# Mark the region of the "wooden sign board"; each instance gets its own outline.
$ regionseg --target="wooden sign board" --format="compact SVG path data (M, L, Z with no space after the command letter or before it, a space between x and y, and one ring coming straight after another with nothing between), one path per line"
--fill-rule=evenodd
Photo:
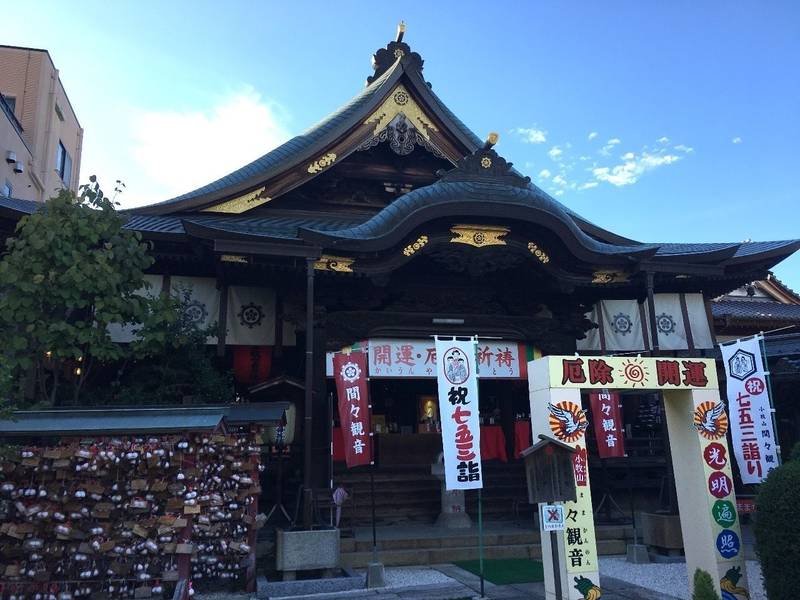
M540 434L540 441L529 448L522 451L521 455L524 459L528 490L529 503L545 503L571 501L577 500L572 458L574 449L570 446L546 435Z

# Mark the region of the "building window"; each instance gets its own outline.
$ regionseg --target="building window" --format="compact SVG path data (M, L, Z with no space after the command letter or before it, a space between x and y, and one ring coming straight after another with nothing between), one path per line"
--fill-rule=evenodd
M61 141L59 141L56 154L56 170L65 186L69 187L71 178L72 164L72 160L69 154L66 150Z
M16 101L16 97L7 95L3 95L3 99L13 114L14 112L15 114Z
M62 111L59 105L56 102L55 107L55 111L60 121L64 122L64 116Z
M13 188L11 184L7 179L4 184L0 190L0 196L8 197L10 198L11 197L13 192Z

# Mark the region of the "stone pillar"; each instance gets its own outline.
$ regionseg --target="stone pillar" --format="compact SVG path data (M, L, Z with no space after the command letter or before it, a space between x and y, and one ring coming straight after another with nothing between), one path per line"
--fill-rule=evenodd
M726 437L728 422L724 413L716 419L705 419L708 409L721 403L718 389L665 391L664 399L666 418L672 452L672 458L690 588L695 570L699 568L709 573L718 588L727 592L726 598L745 599L748 589L741 534L732 479L731 460ZM713 426L702 427L704 421Z
M530 409L533 441L538 441L539 433L554 437L576 448L573 464L576 474L576 490L577 502L564 502L565 530L556 534L560 581L561 598L557 598L550 534L542 532L541 538L544 569L546 600L582 600L599 597L599 573L589 476L587 466L585 433L588 422L584 413L579 389L552 389L550 385L558 385L559 382L551 382L548 357L528 363ZM565 410L579 427L570 433L562 428L556 414L550 409L550 405L556 407L555 412L563 415Z
M431 466L431 473L437 477L440 481L441 489L441 511L436 521L436 526L451 529L461 529L471 527L472 523L470 516L466 513L464 490L447 490L445 482L444 467L441 452L439 457Z

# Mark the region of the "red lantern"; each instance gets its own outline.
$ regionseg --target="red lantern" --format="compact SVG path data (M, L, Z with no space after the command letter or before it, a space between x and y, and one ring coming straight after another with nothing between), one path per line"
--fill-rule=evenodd
M272 346L237 346L234 351L234 372L235 378L238 383L250 385L265 381L269 376L271 368L272 358Z

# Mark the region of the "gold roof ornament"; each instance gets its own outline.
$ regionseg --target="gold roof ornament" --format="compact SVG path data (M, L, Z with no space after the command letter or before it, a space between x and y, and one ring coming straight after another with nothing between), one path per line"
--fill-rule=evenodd
M490 132L487 137L485 144L485 148L490 148L497 144L499 140L499 134L496 132Z
M480 225L468 225L461 224L453 226L450 230L455 236L449 241L452 243L461 243L480 248L488 246L506 245L506 243L502 238L510 232L510 229L504 227Z
M405 22L402 20L397 24L396 42L402 42L403 37L406 30L406 26Z
M262 187L230 200L205 208L200 212L213 212L233 214L239 214L266 203L272 199L268 196L264 195L265 187Z
M318 270L351 273L353 272L352 266L355 261L355 259L344 257L323 254L314 264L314 269Z
M607 284L628 282L630 275L624 272L612 270L598 270L593 273L592 284Z
M372 136L377 135L381 130L385 129L398 114L402 114L426 140L430 141L430 135L429 130L438 131L437 127L430 120L403 85L398 85L375 112L364 121L365 125L375 124Z

